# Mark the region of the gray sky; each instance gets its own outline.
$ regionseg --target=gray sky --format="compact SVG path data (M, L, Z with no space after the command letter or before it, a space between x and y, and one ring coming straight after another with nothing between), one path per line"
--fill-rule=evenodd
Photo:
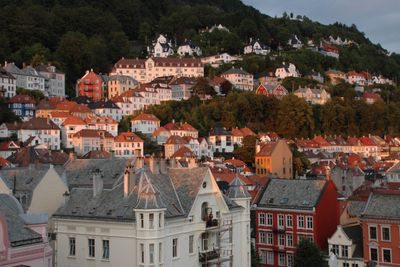
M375 43L379 43L388 51L400 53L400 0L335 0L331 1L323 0L242 0L245 4L250 5L258 9L263 13L272 16L281 16L285 10L289 15L292 11L294 15L305 15L312 20L327 24L333 23L337 21L350 25L354 23L360 31L364 32L369 39Z

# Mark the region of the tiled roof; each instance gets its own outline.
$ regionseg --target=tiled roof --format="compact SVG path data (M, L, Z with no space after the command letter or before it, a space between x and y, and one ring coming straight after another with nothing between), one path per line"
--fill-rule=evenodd
M168 144L180 144L184 145L188 143L185 139L180 136L175 135L171 135L167 140L165 144L167 145Z
M285 179L270 179L269 183L267 184L262 196L259 200L257 205L263 207L278 208L308 210L315 208L318 204L320 198L327 184L327 180L303 180L297 179L293 180Z
M83 129L76 133L75 133L73 137L76 138L114 138L108 131L102 130L87 129Z
M278 143L278 141L274 142L265 143L260 145L261 146L260 151L255 155L258 156L271 156L271 155L275 149L275 148Z
M30 104L34 104L36 103L34 99L31 96L27 95L16 95L12 97L11 97L9 101L9 103L19 103Z
M28 121L22 123L21 128L23 130L60 130L60 129L54 122L49 119L45 118L33 118Z
M149 121L155 121L159 122L160 121L155 115L151 114L149 114L141 113L131 120L132 121L146 120Z
M372 192L369 198L364 211L361 216L361 218L380 219L391 219L400 220L400 194L387 194L375 192Z
M120 65L122 65L122 68L140 68L144 69L145 67L145 60L143 59L129 59L121 58L120 60L116 62L114 66L117 68L121 68Z
M251 74L247 72L242 69L234 68L233 67L220 75L222 75L222 76L226 75L235 74L247 75L251 75Z
M118 124L113 118L105 116L87 116L84 121L88 124Z
M62 124L63 125L86 125L86 124L80 117L74 116L70 116L66 118Z
M15 165L27 167L30 164L36 164L37 162L45 164L62 165L68 160L68 155L61 151L53 151L46 149L37 149L32 146L28 146L21 149L14 153L6 159Z
M172 158L191 158L196 156L193 152L192 150L185 146L181 146L171 157Z
M116 142L144 142L143 140L134 133L130 132L123 132L114 138L115 143Z
M113 101L109 100L99 100L101 101L93 102L88 105L90 109L120 109Z

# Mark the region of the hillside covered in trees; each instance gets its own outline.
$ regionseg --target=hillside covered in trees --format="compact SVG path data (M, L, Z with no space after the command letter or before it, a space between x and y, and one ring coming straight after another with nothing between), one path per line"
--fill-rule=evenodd
M372 44L364 34L358 31L355 25L347 26L339 23L324 25L304 17L299 20L293 20L288 16L273 18L262 14L254 8L245 5L239 0L67 0L0 0L0 61L13 61L18 64L27 63L37 64L51 62L67 73L67 91L71 93L72 86L85 70L91 68L98 72L108 72L112 66L121 56L130 57L146 57L145 46L159 33L167 34L177 45L189 38L198 43L206 55L224 51L234 54L242 54L243 46L251 38L258 38L276 51L279 45L284 46L292 34L296 34L304 43L308 40L318 41L331 35L352 40L360 45L343 47L339 61L327 60L315 53L303 50L280 52L276 62L287 59L298 65L301 71L306 71L312 68L321 71L331 67L346 71L351 70L362 71L366 69L370 72L384 75L393 79L400 77L400 54L389 54L379 45ZM260 72L265 67L271 67L275 63L267 60L261 64L244 64L248 71ZM211 33L203 30L217 24L221 24L228 28L230 32L215 31Z

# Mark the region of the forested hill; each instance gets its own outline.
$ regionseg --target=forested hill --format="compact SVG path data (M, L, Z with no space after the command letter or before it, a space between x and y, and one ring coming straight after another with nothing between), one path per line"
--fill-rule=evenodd
M279 45L285 45L292 34L297 34L303 42L312 39L316 42L331 35L352 40L360 45L343 48L341 59L337 63L329 65L346 71L353 69L359 71L366 69L371 72L380 73L391 78L400 77L400 55L390 55L379 45L372 44L354 25L348 26L338 23L331 25L323 25L303 17L299 20L293 20L288 17L272 18L262 14L254 8L245 5L238 0L71 0L0 0L0 61L13 61L18 64L27 63L37 64L49 61L67 73L68 88L82 75L86 69L92 68L99 72L108 72L114 62L122 56L129 57L146 57L144 47L159 33L167 34L177 44L186 39L192 39L201 46L205 55L224 51L235 54L242 53L244 44L252 37L259 39L276 50ZM201 33L202 29L209 28L216 24L221 24L229 28L230 32ZM306 57L301 60L304 65L316 64Z

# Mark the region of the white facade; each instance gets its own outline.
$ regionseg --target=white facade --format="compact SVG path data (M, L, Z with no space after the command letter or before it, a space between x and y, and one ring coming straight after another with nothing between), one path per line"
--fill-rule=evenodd
M13 75L16 79L16 86L30 90L38 90L43 92L44 94L45 90L45 77L44 77L37 72L34 68L29 66L22 69L20 69L13 63L7 63L6 61L4 68L7 71Z
M171 41L167 40L165 36L161 34L160 34L158 38L153 43L151 47L148 47L148 53L152 55L154 57L162 57L164 58L170 56L174 54L174 51L172 47Z
M178 47L177 53L181 56L201 56L202 54L201 48L200 47L189 42L189 43L184 44Z
M38 72L41 76L45 77L45 89L46 95L51 96L58 96L65 97L65 74L58 71L57 71L55 66L39 66L38 68Z
M231 135L210 135L209 138L209 143L212 147L213 148L213 152L222 153L232 153L234 150L234 144L233 139Z
M4 97L9 98L10 98L16 95L16 78L6 71L0 67L0 90L3 90L3 93Z
M152 134L159 126L160 128L160 121L150 120L132 120L131 122L131 126L132 132L140 132L144 134Z
M287 64L283 63L283 66L279 68L276 69L275 74L276 77L281 79L285 79L287 77L300 77L300 75L297 70L295 65L291 63Z
M216 68L224 64L235 62L240 60L242 59L237 56L232 56L227 53L221 53L223 54L219 54L207 57L202 58L201 60L203 64L208 64L215 68Z
M86 124L82 124L78 123L74 124L75 123L69 123L67 124L63 124L60 126L61 130L61 135L62 143L64 148L73 148L73 138L74 134L78 132L83 129L85 129L87 128Z
M231 69L221 75L221 77L222 77L228 80L235 88L246 91L252 91L254 86L253 75L244 71L241 69Z
M244 47L244 54L251 54L253 53L257 55L268 55L270 52L270 48L262 44L257 40L257 41L252 42L251 40L250 43Z

